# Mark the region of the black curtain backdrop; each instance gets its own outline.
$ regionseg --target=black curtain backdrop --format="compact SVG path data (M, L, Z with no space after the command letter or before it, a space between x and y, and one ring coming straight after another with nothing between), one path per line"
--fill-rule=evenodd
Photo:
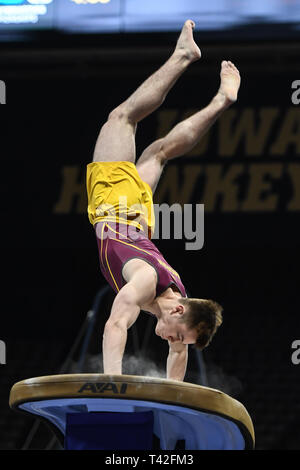
M178 271L191 296L216 299L224 308L224 323L204 355L208 365L210 384L231 394L244 403L260 431L258 448L300 448L300 439L287 439L285 430L275 430L285 418L290 430L299 412L299 366L292 363L292 342L300 338L299 324L300 170L300 107L292 103L292 82L299 77L292 66L287 69L276 65L263 73L253 62L241 67L242 83L238 102L221 117L199 146L188 155L170 162L165 169L154 198L155 203L204 204L204 247L198 251L185 250L186 240L154 240L170 264ZM128 96L160 63L154 61L151 65L138 65L134 68L114 67L99 71L99 77L89 76L88 69L74 77L34 78L10 77L6 80L8 105L1 107L1 157L2 307L0 337L7 345L7 365L1 365L2 372L9 367L10 357L17 356L14 345L18 340L58 343L64 342L67 350L72 343L99 288L106 284L100 271L95 237L86 212L85 174L99 130L111 110ZM191 113L205 106L218 88L221 55L210 68L206 67L205 61L193 65L174 87L160 109L139 124L137 135L137 158L145 147ZM149 344L149 358L164 366L167 348L152 332L153 336ZM193 381L196 367L192 364L186 379ZM138 324L142 332L146 319L144 315ZM229 58L239 66L239 56ZM273 440L269 443L266 436L273 432ZM267 424L263 416L272 416Z

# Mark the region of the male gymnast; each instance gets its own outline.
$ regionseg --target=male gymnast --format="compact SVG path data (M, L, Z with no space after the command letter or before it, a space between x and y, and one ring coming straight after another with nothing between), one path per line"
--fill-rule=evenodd
M240 84L240 73L231 61L221 61L220 86L215 96L206 107L178 124L164 137L157 140L144 150L136 164L135 136L137 124L160 106L171 88L191 63L200 59L201 53L193 37L194 21L186 20L172 54L163 66L138 87L133 94L110 113L98 136L92 162L87 165L88 216L95 229L98 246L101 271L108 282L117 294L114 300L109 318L105 325L103 337L103 365L105 374L122 374L122 361L127 339L127 330L134 324L142 310L154 315L157 321L155 333L169 343L169 354L167 360L167 378L184 381L188 356L188 345L193 344L201 350L208 345L222 321L222 307L212 300L188 298L178 273L170 266L150 239L154 229L152 197L166 163L170 160L188 153L199 141L225 109L237 100L237 95Z

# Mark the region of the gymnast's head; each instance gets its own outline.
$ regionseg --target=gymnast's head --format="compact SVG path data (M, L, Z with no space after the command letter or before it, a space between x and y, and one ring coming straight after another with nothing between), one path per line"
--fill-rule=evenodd
M216 302L212 300L178 297L175 305L159 319L155 330L156 334L167 340L171 343L178 342L185 344L194 344L196 348L201 350L208 346L223 320L222 315L222 307Z

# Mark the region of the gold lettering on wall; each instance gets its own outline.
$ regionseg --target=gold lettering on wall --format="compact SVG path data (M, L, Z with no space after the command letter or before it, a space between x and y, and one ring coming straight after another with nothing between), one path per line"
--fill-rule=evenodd
M85 176L83 181L79 180L80 176L80 172L81 168L78 166L65 166L62 170L62 188L59 201L54 205L53 212L57 214L68 214L72 212L72 208L75 203L75 213L82 213L87 211L87 200L86 187Z
M279 205L287 211L300 211L300 163L286 161L291 156L300 155L300 107L291 107L285 110L276 107L244 108L233 107L227 110L187 156L194 158L184 161L185 156L180 158L180 165L173 163L167 164L154 195L154 202L171 204L178 203L183 204L196 202L204 204L206 213L218 210L225 212L267 212L276 211ZM87 200L85 174L82 165L69 166L62 167L60 194L53 208L54 214L87 214ZM200 110L191 108L186 110L168 109L157 112L158 123L156 137L160 138L165 135L179 122ZM275 156L281 158L282 163L267 161ZM202 197L202 201L195 201L198 193ZM256 163L247 163L251 156ZM262 157L258 162L257 157ZM202 183L202 187L196 186Z
M251 108L247 108L241 111L236 109L227 110L221 117L219 121L219 156L233 156L236 152L240 144L244 143L246 155L259 156L263 154L270 131L275 120L279 113L278 108L263 108L257 111ZM256 123L256 117L257 113L259 117L257 126Z
M280 155L285 156L286 153L291 149L298 154L300 153L300 108L293 107L288 110L284 118L283 122L279 131L277 139L271 147L270 152L273 155Z
M241 209L244 211L272 211L276 210L278 199L278 194L273 194L272 184L275 179L280 179L282 172L282 164L274 163L268 164L253 164L249 166L250 184L246 200L242 203Z
M178 166L173 164L166 167L161 180L154 195L154 203L160 204L165 203L170 205L177 203L183 205L189 203L203 203L205 212L212 212L216 210L223 212L267 212L276 211L279 200L281 188L280 180L283 176L288 179L289 190L292 194L286 204L286 211L300 211L300 163L291 163L287 165L280 163L258 163L248 164L236 163L226 166L222 164L196 164ZM59 200L52 209L55 214L87 214L87 201L85 181L80 181L80 175L83 167L77 166L65 166L62 171L63 176ZM241 184L241 178L247 175L248 183L244 178L242 184L244 190L242 196L240 192ZM197 189L202 196L201 200L195 200ZM197 188L201 183L203 187Z
M217 202L217 199L221 197L221 210L225 212L238 210L239 201L238 200L238 190L237 179L243 170L243 164L237 164L231 165L225 173L224 170L223 165L212 164L206 166L205 171L206 179L203 200L205 211L211 212L215 210Z
M293 197L291 201L289 203L287 207L288 211L299 211L300 209L300 165L298 164L289 164L288 167L288 174L291 180L293 189Z
M174 203L184 204L191 199L191 195L199 176L203 170L202 165L185 165L183 168L183 178L180 180L179 169L177 165L171 165L166 167L163 178L161 179L154 196L154 202L159 204L167 201L171 205Z

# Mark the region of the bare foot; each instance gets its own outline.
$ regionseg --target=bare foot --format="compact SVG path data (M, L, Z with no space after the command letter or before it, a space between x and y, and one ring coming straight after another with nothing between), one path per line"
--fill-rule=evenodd
M183 53L186 58L191 62L193 62L201 58L201 52L199 48L195 42L193 36L193 31L195 27L195 23L191 20L187 20L184 25L182 29L181 33L178 39L175 51L182 54Z
M219 89L218 94L222 95L225 98L226 104L230 104L236 101L238 92L240 85L241 80L239 71L232 62L228 61L222 61L220 74L221 80L220 88Z

